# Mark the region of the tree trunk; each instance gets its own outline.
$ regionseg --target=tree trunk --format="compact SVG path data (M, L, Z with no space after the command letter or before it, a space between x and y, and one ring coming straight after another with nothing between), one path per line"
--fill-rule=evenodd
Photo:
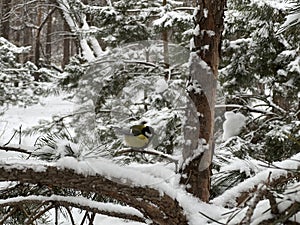
M70 38L68 34L70 33L70 30L68 25L66 21L64 19L64 32L65 32L63 44L63 55L62 68L63 68L69 63L70 55Z
M27 6L23 6L25 7L22 7L22 18L24 18L23 23L23 27L24 27L22 31L23 32L22 37L22 45L25 46L33 46L34 44L33 35L33 31L32 27L28 25L28 21L30 17L30 11L29 11ZM33 55L33 50L31 47L30 51L27 52L22 54L22 58L23 62L32 61L34 60Z
M189 93L190 101L194 104L195 112L188 112L185 133L185 139L193 140L184 146L183 155L185 160L190 159L182 171L183 175L181 179L181 183L188 185L186 190L208 203L209 197L211 169L211 164L214 147L213 133L214 123L214 112L216 89L216 82L218 75L218 70L223 23L224 9L226 0L217 0L213 1L207 0L202 0L198 2L198 10L195 19L195 25L194 48L191 54L190 83ZM191 117L196 114L197 120ZM193 131L187 130L194 126ZM198 145L202 142L202 146Z
M51 60L52 46L51 40L53 39L51 38L52 32L52 14L50 14L48 19L46 31L46 48L45 52L46 54L46 58L47 64L51 64Z
M40 45L41 45L40 41L41 33L40 34L41 29L37 29L35 38L36 40L35 44L34 57L35 61L35 65L39 66L40 62ZM40 25L42 21L42 9L43 8L39 7L37 9L37 24ZM39 5L39 2L38 3Z
M169 67L169 50L168 46L169 42L168 37L168 32L165 27L165 30L163 31L162 32L163 48L164 60L165 68L168 69ZM162 6L166 6L167 2L167 0L163 0ZM165 74L165 78L166 80L170 79L168 73Z
M8 40L9 40L10 22L10 17L9 15L11 7L11 0L4 0L2 1L1 2L1 26L0 35Z

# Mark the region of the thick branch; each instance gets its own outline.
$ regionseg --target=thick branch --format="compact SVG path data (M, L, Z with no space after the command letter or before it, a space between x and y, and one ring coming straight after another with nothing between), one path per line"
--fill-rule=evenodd
M1 165L0 172L0 181L18 181L22 183L29 183L46 185L61 188L69 188L89 192L96 193L100 195L109 197L117 200L137 209L144 214L145 218L150 218L154 224L164 224L173 225L187 224L187 219L177 201L153 188L148 187L134 186L133 182L122 183L120 178L115 178L115 181L110 180L101 175L94 175L80 174L71 169L64 169L51 166L32 167L17 166L10 164Z

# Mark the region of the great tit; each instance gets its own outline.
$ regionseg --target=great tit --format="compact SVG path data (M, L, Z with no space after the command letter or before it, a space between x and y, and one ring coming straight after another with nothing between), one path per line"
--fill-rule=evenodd
M149 144L155 133L154 134L154 129L151 127L146 125L145 126L146 122L142 122L141 124L132 126L130 128L130 132L125 134L124 135L124 139L127 146L132 148L135 149L141 149L146 148Z

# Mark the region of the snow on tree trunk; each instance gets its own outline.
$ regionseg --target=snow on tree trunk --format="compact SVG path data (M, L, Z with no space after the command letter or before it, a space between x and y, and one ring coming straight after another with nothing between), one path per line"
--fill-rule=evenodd
M196 108L197 114L199 121L196 121L187 115L186 127L185 132L185 140L189 139L193 140L186 143L183 151L183 155L185 162L185 166L182 171L183 175L181 179L181 183L186 184L189 192L206 202L209 200L209 195L211 170L210 166L214 148L213 134L214 122L214 112L216 89L216 82L218 74L218 70L220 50L221 37L223 29L223 20L225 0L215 0L217 1L201 0L195 13L195 30L190 61L191 74L190 75L190 83L188 89L190 97ZM194 132L188 131L192 127L197 127ZM192 137L196 135L199 137Z

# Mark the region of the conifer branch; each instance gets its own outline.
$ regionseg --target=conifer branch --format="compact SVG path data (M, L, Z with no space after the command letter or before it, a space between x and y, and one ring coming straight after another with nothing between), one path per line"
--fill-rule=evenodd
M35 170L36 166L22 164L21 166L6 163L1 165L0 166L0 181L17 181L23 183L29 183L50 186L54 188L64 188L82 191L89 193L95 193L110 198L139 210L146 218L150 218L156 224L167 225L182 225L187 224L187 219L179 203L169 196L147 186L143 187L139 185L135 185L133 181L124 183L124 181L120 178L113 177L109 179L100 174L94 175L81 174L71 169L63 168L58 168L54 166L41 165ZM56 201L59 205L63 206L65 205L70 206L69 202ZM133 217L137 220L141 220L142 219ZM141 198L145 201L140 201Z

